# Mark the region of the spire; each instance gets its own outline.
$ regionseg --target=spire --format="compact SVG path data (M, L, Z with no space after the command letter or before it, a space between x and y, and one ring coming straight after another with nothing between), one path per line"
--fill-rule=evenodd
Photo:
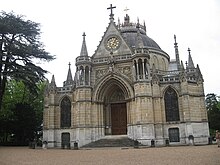
M137 18L137 23L136 28L140 29L138 28L140 28L139 18Z
M204 82L204 80L200 69L198 63L197 65L197 69L196 67L197 73L197 81L200 82Z
M146 33L146 25L144 20L144 29Z
M174 40L175 42L174 43L175 53L178 70L180 67L180 61L179 57L178 44L176 41L176 35L174 35Z
M182 59L181 61L181 69L184 70L185 70L184 65Z
M119 29L121 24L120 23L120 19L118 17L118 27Z
M83 40L81 49L80 56L88 56L87 48L85 38L86 34L85 33L85 31L82 36L83 36Z
M69 67L66 81L64 81L63 86L72 85L73 84L73 80L71 70L71 64L69 61L69 65L68 63Z
M109 10L110 8L111 12L109 16L110 16L110 21L113 21L114 19L113 9L117 7L115 6L113 7L111 3L110 6L111 7L106 8Z
M189 47L188 50L189 54L188 59L188 61L187 65L188 63L187 68L195 68L194 65L191 55L191 51Z
M197 65L197 72L201 75L202 75L201 72L201 71L198 64Z
M56 87L55 76L53 74L52 77L50 85L51 87L53 87L51 86Z
M55 91L57 86L56 85L55 78L53 74L52 76L51 83L49 85L49 90L51 91Z
M73 81L72 76L71 70L70 66L71 68L71 63L69 61L69 65L68 63L69 67L67 77L67 78L66 82L70 82L71 81L72 82Z

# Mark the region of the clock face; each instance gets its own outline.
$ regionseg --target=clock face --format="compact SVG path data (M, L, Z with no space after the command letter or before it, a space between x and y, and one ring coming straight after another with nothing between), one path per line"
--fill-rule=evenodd
M118 38L115 36L113 36L109 38L108 37L106 45L107 49L112 50L110 51L115 50L119 47L120 42Z

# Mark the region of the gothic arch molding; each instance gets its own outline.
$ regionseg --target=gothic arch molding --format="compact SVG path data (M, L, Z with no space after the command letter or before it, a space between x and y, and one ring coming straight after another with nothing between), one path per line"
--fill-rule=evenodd
M164 95L163 99L164 97L165 113L166 121L169 122L176 121L180 121L179 106L179 102L178 95L175 89L170 86L168 86L165 91L164 94Z
M71 97L65 94L65 96L64 94L61 98L60 96L59 102L59 106L60 106L62 101L64 98L68 98L70 101L72 105L72 101Z
M71 99L67 96L65 95L60 101L60 127L62 128L67 127L71 127L71 107L72 107L71 103Z
M169 85L168 86L164 88L163 93L163 98L165 94L165 92L169 89L167 88L172 88L177 94L179 98L179 93L175 86Z
M105 99L105 97L110 90L115 86L119 87L120 91L121 89L124 95L125 99L125 100L130 99L134 97L134 93L133 89L130 84L126 79L122 78L122 76L115 74L108 74L100 81L94 89L93 95L93 99L94 101L98 101L103 102Z

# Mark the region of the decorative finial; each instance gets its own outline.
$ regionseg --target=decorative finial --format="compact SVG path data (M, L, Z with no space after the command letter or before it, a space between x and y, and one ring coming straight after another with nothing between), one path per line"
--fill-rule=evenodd
M189 55L191 55L191 51L189 47L188 49Z
M71 63L69 62L68 64L70 69Z
M84 31L82 37L83 35L83 39L85 39L86 34L85 33Z
M175 44L177 44L176 39L176 35L174 33L174 38Z
M140 28L139 18L137 16L137 23L136 28Z
M120 23L120 19L118 17L118 27L119 29L121 24Z
M146 33L146 25L144 20L144 29Z
M117 7L115 5L113 8L112 4L110 4L110 7L106 8L111 10L110 16L109 14L110 17L110 20L114 20L114 18L113 9Z
M181 66L180 65L180 60L179 56L178 43L176 41L176 36L174 33L174 43L175 53L177 65L177 66L179 70Z

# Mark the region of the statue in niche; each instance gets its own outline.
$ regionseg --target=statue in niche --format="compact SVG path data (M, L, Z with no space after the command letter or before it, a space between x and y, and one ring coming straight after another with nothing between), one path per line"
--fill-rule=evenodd
M114 56L111 55L109 59L108 58L109 71L111 72L115 71L114 70L115 61Z

